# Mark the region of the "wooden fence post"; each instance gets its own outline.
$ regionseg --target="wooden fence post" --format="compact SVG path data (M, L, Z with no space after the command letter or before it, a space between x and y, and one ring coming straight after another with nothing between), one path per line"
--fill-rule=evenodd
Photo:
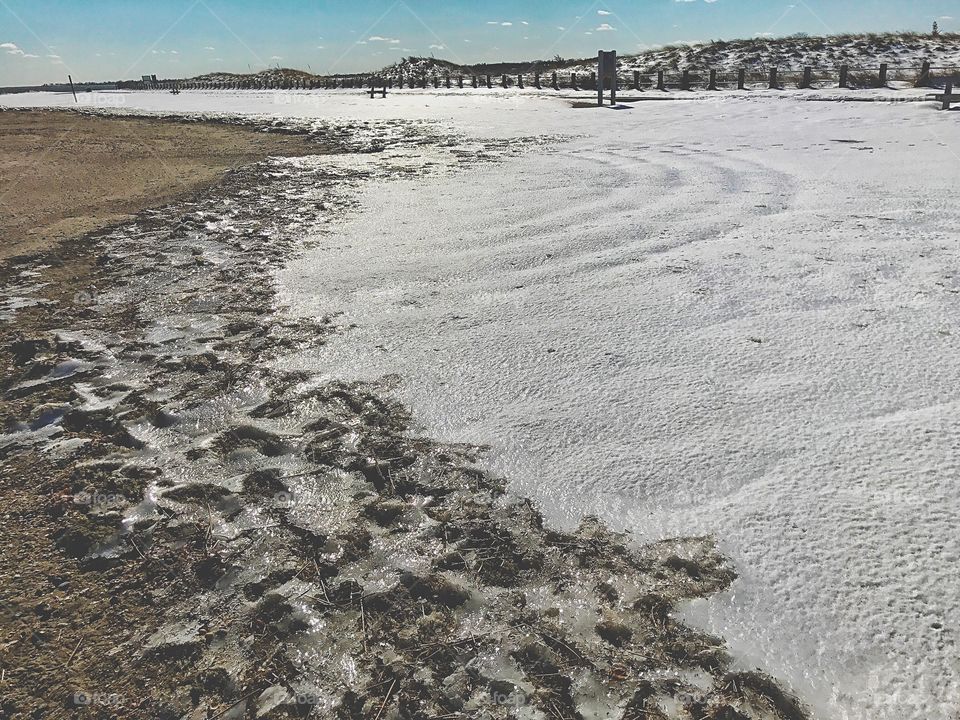
M690 90L690 74L689 69L684 69L682 73L681 84L681 90L685 91Z
M439 88L440 86L440 81L439 76L435 75L433 77L433 85L435 89Z
M535 73L535 85L536 89L541 90L542 88L541 79L541 75L539 71Z
M778 74L778 68L770 68L769 85L769 89L779 89Z
M844 89L848 87L848 74L849 70L847 65L841 65L840 70L839 88Z
M552 74L552 85L553 89L558 91L559 89L558 75L555 71Z
M710 69L709 82L708 90L717 91L717 73L716 69Z
M421 78L421 89L425 89L427 88L428 80L427 76L424 74Z
M746 72L745 68L738 69L738 90L745 90Z
M579 91L577 74L572 72L571 77L571 86L573 90L578 91L578 89Z
M640 91L640 72L636 70L633 73L633 85L632 89L635 91Z
M590 89L597 89L597 75L595 72L591 72L590 85Z
M463 75L458 75L458 88L462 90L464 81Z
M951 81L947 81L945 84L944 95L942 109L945 110L950 110L951 108L953 85Z
M666 91L665 79L665 75L663 69L658 69L657 76L658 74L657 89L661 91Z
M881 63L880 67L879 76L879 87L883 88L887 86L888 68L888 63Z
M930 61L925 60L922 65L921 72L917 82L917 87L929 87L931 83L930 68Z
M478 79L476 75L472 75L472 86L475 90L478 86Z
M502 74L501 82L502 88L507 88L508 86L508 78L506 74Z
M804 67L803 72L803 76L800 87L802 89L810 89L812 86L812 67Z
M448 90L451 86L450 75L449 73L445 73L445 86Z
M492 78L491 74L487 74L486 77L486 85L488 89L492 89Z
M520 89L524 89L523 76L522 74L518 74L518 88Z

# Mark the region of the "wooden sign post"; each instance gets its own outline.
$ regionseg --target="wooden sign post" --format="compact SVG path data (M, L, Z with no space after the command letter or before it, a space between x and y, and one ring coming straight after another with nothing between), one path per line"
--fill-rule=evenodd
M599 51L598 58L598 79L597 83L598 101L598 106L603 106L603 92L608 80L610 85L611 93L611 105L616 105L617 76L616 74L617 70L616 51Z

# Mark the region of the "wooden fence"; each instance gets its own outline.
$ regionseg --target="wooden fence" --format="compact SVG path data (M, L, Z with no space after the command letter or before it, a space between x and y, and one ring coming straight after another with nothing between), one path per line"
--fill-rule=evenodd
M881 88L896 80L908 82L917 87L938 87L949 81L956 85L960 80L960 67L934 66L925 61L921 66L895 66L884 62L877 67L853 67L846 65L828 68L816 67L751 69L743 68L721 68L619 72L616 77L617 89L639 92L676 90L781 89L792 87L802 89L844 88L849 89ZM371 85L386 86L392 90L437 88L476 89L509 88L547 90L594 91L598 90L596 72L532 72L508 75L422 74L401 74L396 77L374 75L226 81L162 81L141 89L219 90L225 89L296 90L370 89Z

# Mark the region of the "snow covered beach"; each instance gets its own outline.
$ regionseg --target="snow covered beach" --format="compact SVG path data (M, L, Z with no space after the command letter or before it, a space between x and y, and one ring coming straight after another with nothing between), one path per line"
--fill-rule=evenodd
M293 316L339 311L358 328L317 352L291 355L283 364L348 379L399 375L399 394L431 436L491 445L490 463L557 522L571 524L590 511L641 539L696 533L714 533L742 577L725 597L696 604L688 613L729 641L747 667L758 663L793 686L824 718L949 718L959 705L956 655L958 504L953 488L956 473L957 337L957 116L920 104L812 103L766 96L695 103L642 103L619 110L573 110L564 102L504 93L482 98L451 93L390 95L385 103L346 93L284 103L271 94L161 95L124 95L127 110L438 120L471 137L571 136L449 182L442 174L414 182L396 179L362 193L361 214L279 275L279 283ZM2 102L43 104L51 96L18 96Z
M336 375L370 377L397 372L403 379L401 395L429 431L445 439L490 443L493 466L558 521L572 523L589 511L643 539L698 532L715 534L743 577L725 597L701 602L689 611L741 652L745 665L760 664L786 680L827 718L951 717L959 703L955 640L958 503L955 496L956 450L958 282L957 118L925 107L769 102L647 103L629 110L567 114L562 129L585 137L477 174L469 183L398 184L370 192L361 201L368 212L347 226L335 246L309 254L283 274L290 304L302 311L334 305L360 326L346 342L296 364L332 363Z

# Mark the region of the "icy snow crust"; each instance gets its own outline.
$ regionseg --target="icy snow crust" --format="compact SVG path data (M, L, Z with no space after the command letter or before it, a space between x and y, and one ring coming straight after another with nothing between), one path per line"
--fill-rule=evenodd
M430 432L448 440L489 442L495 468L569 526L588 511L645 539L714 532L744 577L726 597L692 608L690 613L731 642L748 666L758 664L785 678L827 718L949 718L958 705L956 652L958 511L955 489L958 397L957 338L957 166L941 161L960 137L955 119L925 108L738 103L721 107L658 104L624 112L569 113L564 127L589 137L476 174L470 183L400 183L368 193L360 202L369 212L345 227L340 246L310 255L283 275L290 303L344 311L360 327L347 341L294 364L331 365L335 376L371 378L396 371L406 380L402 396Z
M957 249L960 126L954 113L934 112L929 104L811 103L759 95L699 103L643 103L622 111L572 110L564 103L515 94L406 93L375 102L354 93L325 93L322 102L279 104L273 93L159 94L126 95L126 106L152 111L439 120L473 136L568 135L577 138L451 178L393 179L361 191L361 213L278 276L286 300L300 317L339 312L357 328L335 342L288 357L285 368L326 368L331 379L402 377L398 398L411 406L425 431L441 440L489 443L491 465L556 521L571 527L588 512L642 540L712 532L741 575L727 595L690 606L688 616L727 639L747 667L760 666L791 684L825 719L954 718L960 703L960 669L956 650L960 503L955 489L960 375L957 320L960 277ZM49 103L47 95L0 99L17 105Z

